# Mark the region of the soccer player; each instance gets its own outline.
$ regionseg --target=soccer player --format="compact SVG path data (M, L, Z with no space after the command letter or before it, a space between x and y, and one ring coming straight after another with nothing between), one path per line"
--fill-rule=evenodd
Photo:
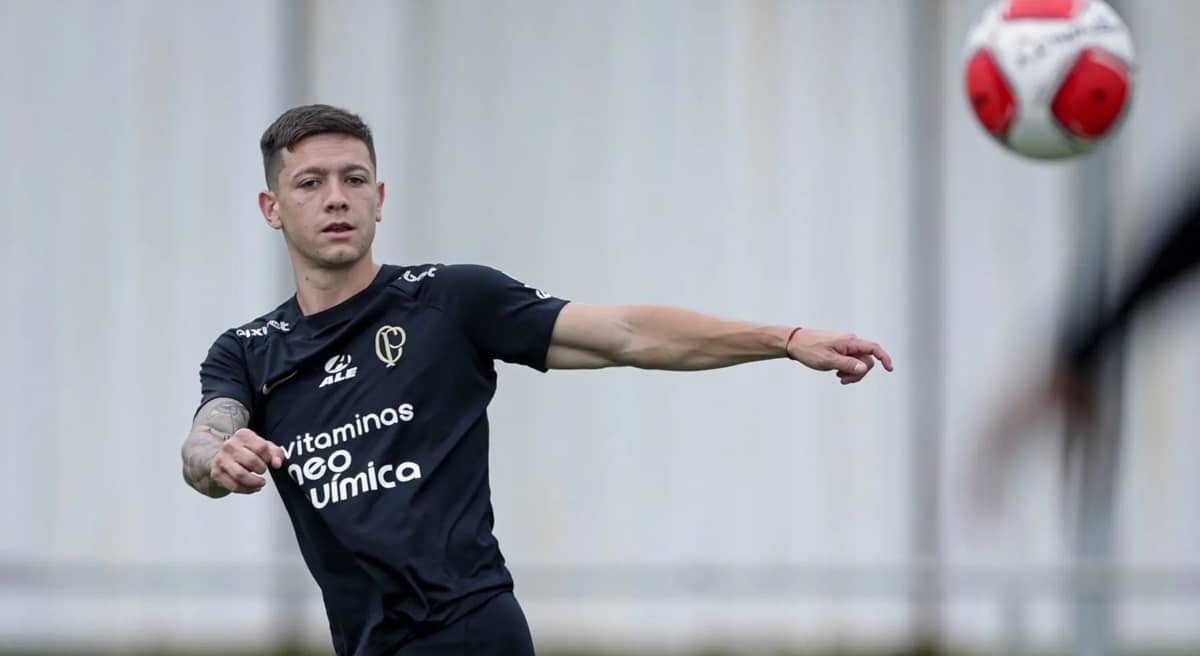
M184 480L210 497L261 491L268 471L288 512L305 561L322 592L337 655L456 654L521 656L534 653L530 633L494 535L488 473L488 405L496 389L495 359L544 370L631 366L649 369L704 370L787 356L815 370L835 371L842 384L858 383L878 361L891 371L891 358L879 345L847 333L731 321L665 306L604 306L567 303L489 267L465 264L377 265L370 251L385 197L385 184L376 180L376 157L371 132L358 116L323 104L286 110L261 136L267 186L257 198L267 225L282 232L294 273L296 294L268 313L218 336L200 369L202 400L182 449Z

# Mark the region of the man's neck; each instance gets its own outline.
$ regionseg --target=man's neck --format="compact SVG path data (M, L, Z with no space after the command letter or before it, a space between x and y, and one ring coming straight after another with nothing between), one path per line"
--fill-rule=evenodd
M296 299L302 313L307 316L326 310L350 298L368 287L372 283L380 268L368 254L350 267L343 269L329 269L313 267L295 267Z

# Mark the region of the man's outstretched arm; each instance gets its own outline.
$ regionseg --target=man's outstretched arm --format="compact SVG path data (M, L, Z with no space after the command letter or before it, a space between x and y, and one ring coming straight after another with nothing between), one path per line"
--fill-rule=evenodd
M216 398L203 405L197 413L191 430L181 448L184 480L192 487L201 493L214 498L220 498L232 492L255 493L265 485L264 474L268 466L275 468L282 466L283 453L280 447L262 438L248 429L249 412L241 402L227 398Z
M620 366L681 371L714 369L761 360L788 357L817 370L836 370L843 383L857 382L873 367L876 357L889 371L893 369L890 356L876 343L860 339L849 333L805 329L796 331L791 326L775 326L723 319L676 307L641 305L589 305L570 303L562 309L556 321L547 358L547 367L554 369L587 369Z

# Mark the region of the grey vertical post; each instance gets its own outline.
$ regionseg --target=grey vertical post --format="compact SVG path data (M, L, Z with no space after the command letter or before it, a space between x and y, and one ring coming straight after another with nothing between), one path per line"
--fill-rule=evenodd
M1098 411L1093 425L1070 420L1065 427L1064 458L1070 539L1075 565L1071 591L1072 653L1089 656L1105 656L1115 653L1113 628L1115 621L1112 550L1115 493L1122 444L1121 427L1123 401L1125 338L1119 334L1098 363L1096 397ZM1076 216L1079 308L1095 320L1111 300L1115 268L1110 264L1114 248L1116 159L1110 142L1082 162L1078 168ZM1110 4L1120 13L1122 1L1110 0Z
M944 381L943 286L944 170L943 107L947 100L943 80L945 49L943 0L917 0L909 13L910 162L911 190L909 249L912 292L910 299L911 341L909 374L912 379L909 474L911 497L910 552L914 565L911 586L912 629L915 642L929 645L940 641L942 588L940 483L942 444Z
M1083 656L1105 656L1113 653L1111 567L1114 497L1121 443L1120 427L1123 390L1123 339L1119 335L1098 364L1096 393L1097 413L1093 424L1069 419L1065 427L1064 468L1066 479L1068 529L1074 564L1070 589L1073 653ZM1078 282L1076 286L1078 311L1095 318L1105 307L1110 293L1114 193L1112 193L1114 165L1111 146L1101 150L1079 164L1077 186Z

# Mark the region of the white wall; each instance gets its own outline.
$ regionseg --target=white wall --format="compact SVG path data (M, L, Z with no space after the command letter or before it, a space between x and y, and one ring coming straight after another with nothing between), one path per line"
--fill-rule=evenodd
M4 379L0 412L7 420L0 492L6 500L0 559L17 563L135 563L268 562L271 527L280 503L265 495L228 504L208 503L181 483L178 450L197 402L198 366L214 336L283 294L274 273L283 263L275 237L256 220L253 201L261 180L256 138L277 111L278 8L269 3L78 2L4 3L0 9L0 51L5 101L0 105L5 233ZM37 636L153 641L203 635L230 617L261 623L266 603L242 596L223 603L119 593L129 579L108 581L92 594L6 589L0 599L0 644ZM71 586L74 573L57 576L56 585Z
M0 56L25 64L0 68L1 188L8 205L5 378L0 411L11 420L0 492L8 500L0 563L207 564L237 580L197 596L173 579L150 598L109 583L70 593L71 574L58 574L53 593L0 584L0 641L187 641L224 622L231 642L269 641L277 627L278 569L298 564L274 493L213 502L180 482L177 450L197 400L197 367L213 337L289 295L282 243L259 220L253 197L262 183L257 138L290 102L322 101L357 110L372 124L389 195L376 253L384 262L481 261L580 302L668 302L732 317L856 330L891 349L899 369L850 389L781 361L695 375L626 371L539 374L506 366L493 411L492 472L499 535L537 635L542 641L678 645L703 640L892 638L904 634L907 598L888 591L840 599L796 581L771 594L678 596L690 582L653 578L598 599L587 578L556 578L557 569L714 567L717 589L746 580L748 567L886 572L909 561L908 444L914 372L909 258L911 159L906 1L393 3L311 3L307 36L286 31L288 3L7 3L0 5ZM958 468L1005 375L1044 347L1069 273L1075 166L1032 165L998 150L972 121L959 91L961 39L982 4L946 2L945 124L945 507L958 509ZM1147 319L1136 334L1127 421L1130 445L1121 483L1120 556L1135 564L1193 566L1198 552L1193 391L1197 385L1194 302ZM1179 1L1135 4L1128 12L1142 59L1136 108L1117 143L1123 244L1138 243L1135 214L1197 129L1200 93L1185 83L1200 50L1185 28L1200 21L1200 6ZM952 514L946 518L945 550L950 566L1062 564L1065 558L1052 447L1024 473L1015 519L984 532ZM951 634L984 641L998 636L998 609L989 597L961 597L947 607ZM1132 637L1200 637L1180 613L1139 605L1122 618ZM324 618L312 584L301 579L300 623L317 644L326 644ZM1049 601L1031 614L1034 635L1062 639L1061 607Z

